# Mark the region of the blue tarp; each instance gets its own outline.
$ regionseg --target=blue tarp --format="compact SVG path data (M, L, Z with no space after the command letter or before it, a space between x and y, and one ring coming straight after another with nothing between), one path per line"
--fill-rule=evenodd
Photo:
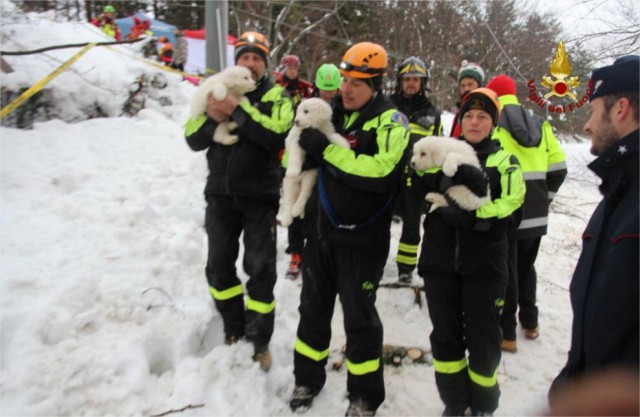
M139 12L134 15L141 21L148 20L151 22L150 29L156 37L165 36L168 38L171 43L175 45L175 38L173 32L175 30L176 26L154 19L149 18L144 12ZM122 39L126 39L130 32L132 27L135 23L132 16L116 19L116 22L120 28Z

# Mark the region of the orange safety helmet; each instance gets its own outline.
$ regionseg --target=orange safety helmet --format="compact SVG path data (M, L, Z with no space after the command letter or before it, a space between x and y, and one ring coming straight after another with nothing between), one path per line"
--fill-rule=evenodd
M387 63L388 63L386 50L381 46L377 44L369 42L362 42L354 45L346 51L339 66L341 75L350 77L367 79L386 74Z
M237 61L240 55L246 52L252 52L256 53L262 57L266 64L268 64L269 49L270 47L268 40L263 34L256 32L249 31L242 34L237 40L235 44L235 61Z
M490 114L493 120L493 125L496 126L500 117L501 111L497 94L494 90L484 87L475 89L470 92L463 98L459 112L459 122L461 122L464 114L469 110L482 110Z

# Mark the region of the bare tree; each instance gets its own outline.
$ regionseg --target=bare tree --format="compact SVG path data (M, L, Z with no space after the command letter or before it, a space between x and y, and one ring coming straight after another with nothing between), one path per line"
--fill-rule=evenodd
M581 28L580 33L566 40L567 45L575 44L585 47L590 50L594 58L598 61L608 60L629 54L640 54L640 5L632 0L582 0L579 4L589 12L584 18L589 24Z

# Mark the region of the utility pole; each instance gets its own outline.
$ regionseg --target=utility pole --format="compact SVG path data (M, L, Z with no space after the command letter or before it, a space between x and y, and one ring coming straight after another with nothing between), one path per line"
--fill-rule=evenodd
M227 64L226 60L227 50L228 22L228 0L214 0L205 2L205 24L206 38L205 42L206 52L206 62L207 72L218 72L225 68Z

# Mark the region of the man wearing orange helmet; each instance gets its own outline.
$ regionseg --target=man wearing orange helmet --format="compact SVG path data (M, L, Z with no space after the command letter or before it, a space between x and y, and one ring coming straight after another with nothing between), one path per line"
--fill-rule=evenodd
M282 86L275 85L269 80L267 70L268 65L269 43L261 33L247 32L239 37L234 48L236 65L248 67L257 83L256 89L246 94L247 101L239 102L232 94L220 101L209 95L206 112L186 123L185 135L188 145L195 151L207 150L207 159L210 173L204 190L207 203L205 225L208 236L208 259L205 271L211 295L224 323L225 342L230 345L244 337L254 345L254 358L263 370L269 370L271 359L268 347L274 328L275 301L273 291L276 281L276 215L278 208L280 181L280 169L278 155L293 119L292 104ZM228 119L236 123L239 141L229 146L212 141L213 134L219 122ZM244 289L235 267L239 254L241 233L245 235L243 267L249 278Z
M495 92L484 87L472 90L463 100L458 116L461 129L460 139L466 141L476 153L483 171L468 165L460 165L453 177L446 177L441 169L413 173L411 180L418 191L415 198L422 200L429 191L442 193L453 184L463 184L483 196L489 188L491 200L474 211L465 210L450 198L448 207L439 207L425 216L423 238L418 265L418 273L424 280L428 307L433 329L430 335L436 383L441 398L445 405L444 416L463 416L469 406L473 415L491 415L498 408L500 392L496 375L500 364L502 335L499 320L505 298L508 278L508 233L517 227L520 217L520 208L524 200L525 186L522 172L516 158L501 149L499 141L492 139L492 133L499 119L500 107Z
M333 144L317 129L304 129L298 143L319 167L318 184L306 207L304 220L308 242L303 250L300 319L294 351L295 388L290 403L291 410L296 411L308 408L325 383L331 335L331 322L337 294L342 304L347 342L346 347L347 387L350 404L347 410L347 416L373 415L385 398L382 356L383 327L375 307L376 292L388 256L393 202L404 167L402 158L408 142L408 121L382 93L381 88L387 65L387 54L383 46L363 41L347 50L339 67L342 76L341 97L335 103L333 120L336 130L349 140L351 148L344 148Z

